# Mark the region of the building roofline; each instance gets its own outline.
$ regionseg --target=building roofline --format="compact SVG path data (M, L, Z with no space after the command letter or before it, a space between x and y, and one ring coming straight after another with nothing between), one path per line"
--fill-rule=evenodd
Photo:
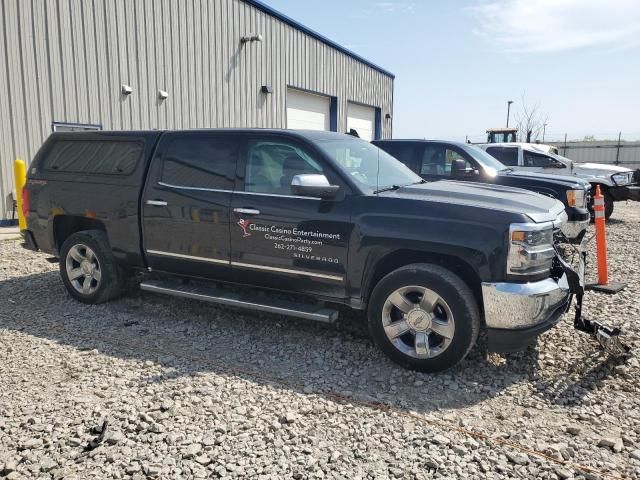
M329 46L363 63L385 75L389 76L390 78L395 79L395 75L379 66L369 61L363 57L344 47L293 19L267 5L260 0L243 0L247 3L269 15L274 17L291 26L303 32Z

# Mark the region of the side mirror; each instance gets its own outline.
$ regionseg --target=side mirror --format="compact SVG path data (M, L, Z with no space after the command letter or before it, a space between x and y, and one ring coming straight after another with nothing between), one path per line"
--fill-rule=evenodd
M319 174L300 174L294 176L291 182L291 190L294 195L324 198L334 198L336 195L340 187L337 185L331 185L325 175Z
M467 168L466 165L466 161L462 159L454 159L451 168L451 175L454 177L462 177L469 176L474 174L478 174L477 170L471 167Z
M562 163L555 160L553 160L553 161L543 167L544 168L565 168L565 165Z

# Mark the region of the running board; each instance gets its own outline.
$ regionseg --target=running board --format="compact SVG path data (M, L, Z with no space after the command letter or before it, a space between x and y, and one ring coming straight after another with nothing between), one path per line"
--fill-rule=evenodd
M140 288L145 291L192 299L235 307L251 309L276 314L295 317L327 323L335 323L339 311L316 305L293 302L254 295L233 292L211 286L205 286L182 284L174 282L155 280L148 280L140 284Z

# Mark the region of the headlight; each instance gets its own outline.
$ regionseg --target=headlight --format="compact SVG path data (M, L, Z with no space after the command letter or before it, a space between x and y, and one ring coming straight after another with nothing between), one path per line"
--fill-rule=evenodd
M547 223L543 225L527 224L511 224L509 234L509 250L507 264L507 273L514 275L532 275L546 272L550 270L555 253L553 245L553 226Z
M620 173L614 174L611 176L612 180L617 184L615 185L622 186L627 185L631 183L632 177L633 172L623 172L625 173Z
M585 207L586 203L586 197L584 188L579 190L567 190L566 194L567 198L567 202L570 207Z

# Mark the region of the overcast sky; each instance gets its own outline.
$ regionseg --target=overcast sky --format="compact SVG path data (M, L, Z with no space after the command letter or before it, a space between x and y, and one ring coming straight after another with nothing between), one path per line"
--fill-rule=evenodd
M528 105L537 105L540 111L548 116L547 138L581 138L586 135L614 138L620 130L627 139L640 139L640 0L469 0L465 1L387 0L265 0L269 5L395 74L394 137L442 138L483 140L486 127L505 126L507 100L520 101L524 93Z

